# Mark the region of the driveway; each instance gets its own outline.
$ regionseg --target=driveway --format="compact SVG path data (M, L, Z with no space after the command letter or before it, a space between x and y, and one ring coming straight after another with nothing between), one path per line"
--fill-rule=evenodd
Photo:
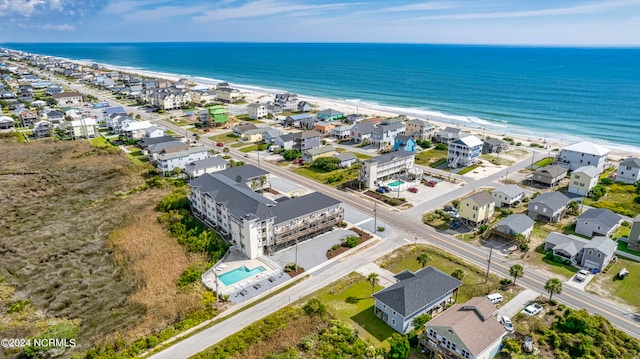
M333 245L341 243L343 238L353 235L358 236L355 232L343 229L338 229L309 240L299 243L297 249L298 265L302 267L307 271L327 261L326 252ZM289 263L295 263L296 259L296 245L277 252L269 258L284 267Z
M499 317L504 316L513 317L524 309L530 302L534 300L538 297L540 293L530 289L526 289L515 297L508 302L503 305L498 309Z

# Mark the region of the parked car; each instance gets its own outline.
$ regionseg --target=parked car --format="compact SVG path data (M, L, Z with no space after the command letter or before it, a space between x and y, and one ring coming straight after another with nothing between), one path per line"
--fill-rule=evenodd
M247 152L244 156L244 157L249 158L252 156L248 153Z
M412 193L416 193L418 192L418 188L414 187L412 187L407 190Z
M508 316L503 316L501 319L501 323L509 332L513 332L514 330L514 329L513 325Z
M454 221L450 226L451 229L456 230L461 226L461 223L458 221Z
M537 303L535 303L526 307L522 312L522 313L532 316L539 314L542 310L543 309L541 305Z
M486 295L486 298L493 304L498 304L502 302L503 301L503 297L501 294L497 293L492 293L494 294L490 294Z
M391 188L387 186L383 186L380 188L382 188L387 192L391 192Z
M224 145L224 143L222 142L218 142L217 141L216 146L221 147L225 146Z
M457 212L457 210L454 206L446 205L448 206L444 206L444 211L446 212L450 211Z
M383 194L387 192L383 187L378 187L376 190L376 192L380 193L384 193Z
M432 181L426 181L425 184L426 186L431 187L435 187L437 183L438 182Z
M575 276L575 279L578 281L582 282L586 279L590 272L584 269L580 269Z
M456 219L460 217L458 213L456 212L458 211L445 211L445 213L452 217Z

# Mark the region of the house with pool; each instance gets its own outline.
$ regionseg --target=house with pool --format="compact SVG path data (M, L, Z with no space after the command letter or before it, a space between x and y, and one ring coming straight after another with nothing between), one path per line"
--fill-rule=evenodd
M390 187L392 191L401 191L414 186L419 182L422 176L422 170L415 166L415 155L411 152L401 150L382 155L363 161L359 174L359 179L366 188L373 189L382 186L386 186Z

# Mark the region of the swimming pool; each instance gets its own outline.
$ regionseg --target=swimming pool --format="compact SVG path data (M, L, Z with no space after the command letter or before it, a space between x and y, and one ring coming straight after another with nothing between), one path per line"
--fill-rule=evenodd
M250 270L245 266L240 267L228 272L218 276L218 279L226 286L228 286L245 279L253 276L266 270L264 267L260 266Z
M401 185L405 183L404 181L400 180L395 180L395 181L387 183L388 186L391 187L396 187Z

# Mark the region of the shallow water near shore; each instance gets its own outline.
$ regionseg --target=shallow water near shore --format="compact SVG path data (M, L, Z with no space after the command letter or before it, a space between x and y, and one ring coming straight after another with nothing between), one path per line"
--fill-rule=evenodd
M227 81L269 91L284 90L310 96L322 97L382 110L491 130L500 133L513 133L540 139L556 139L569 142L587 139L610 146L637 149L640 145L640 55L640 48L575 48L386 44L281 44L247 43L106 43L102 44L5 44L1 46L34 53L86 60L144 70L192 77L203 82Z

